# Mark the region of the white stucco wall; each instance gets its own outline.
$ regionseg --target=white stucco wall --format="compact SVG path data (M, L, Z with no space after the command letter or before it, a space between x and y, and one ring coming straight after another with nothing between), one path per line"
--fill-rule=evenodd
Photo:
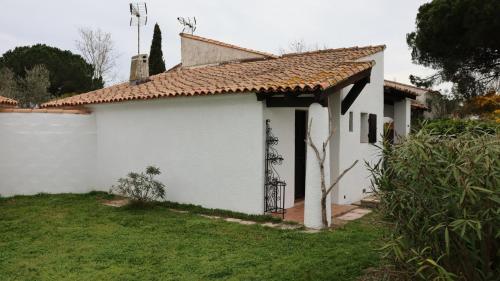
M392 119L394 119L394 105L390 105L384 104L384 117L388 117Z
M270 119L273 133L279 140L278 144L276 147L277 151L282 155L284 159L282 164L275 167L281 179L286 182L285 197L285 208L293 207L295 195L295 110L307 110L307 108L277 107L271 108L265 107L265 119Z
M89 192L95 188L96 133L95 115L39 113L0 113L0 196L25 195L33 195L41 192L50 193L78 193Z
M322 181L322 175L320 165L316 153L311 145L307 146L305 201L304 204L304 226L311 228L319 229L324 226L322 220L322 209L321 205L322 195L321 187ZM329 137L331 132L329 128L330 120L328 109L317 103L310 104L308 115L308 124L312 124L309 129L310 133L308 137L319 150L321 156L321 146ZM330 155L327 147L324 157L324 184L327 189L330 185ZM327 222L325 226L330 226L331 222L331 195L325 201L326 212L325 213Z
M158 178L167 185L167 200L197 204L210 208L218 208L257 214L263 213L264 157L264 131L265 126L262 102L257 101L254 94L228 95L201 97L180 97L156 100L95 105L92 108L96 115L98 152L97 154L98 186L108 188L130 171L142 171L148 165L157 165L163 173Z
M370 192L370 174L365 165L365 160L372 163L377 162L380 158L380 151L373 144L360 142L360 121L361 113L377 114L377 140L379 144L382 140L384 112L383 83L384 71L384 54L382 52L360 59L361 60L375 60L376 63L371 72L371 81L365 87L358 97L349 109L344 115L340 115L340 105L341 101L347 94L352 86L340 90L340 95L336 94L331 95L329 99L329 106L334 117L334 126L336 130L335 135L330 147L331 171L331 176L332 180L338 177L340 173L351 165L355 160L359 160L358 164L347 174L346 174L332 194L332 202L339 204L347 204L355 202L367 196L363 191ZM349 111L353 111L353 131L349 133Z
M344 177L332 194L332 202L339 204L348 204L359 200L368 195L362 191L370 192L370 175L364 163L365 159L373 164L380 159L380 151L373 144L360 142L360 113L377 114L377 139L380 143L383 130L384 111L383 88L384 58L383 52L367 57L360 60L375 60L376 64L372 70L371 82L367 84L361 93L345 115L340 115L340 107L341 101L352 87L348 87L337 93L332 93L329 98L329 106L331 110L335 129L335 134L330 145L330 170L331 178L335 179L343 170L351 165L355 160L359 160L358 164ZM283 164L277 167L280 177L287 183L285 208L293 207L294 201L294 189L295 133L295 110L307 110L307 108L265 108L265 118L271 119L271 125L274 133L279 139L277 149L284 159ZM349 133L349 111L353 111L353 131Z
M266 56L259 54L234 48L227 47L216 44L184 37L181 36L181 62L184 67L219 63L237 60L260 58L264 58Z
M429 110L424 111L423 115L425 119L433 119L437 117L438 115L437 108L434 106L432 106L432 100L436 95L440 95L440 93L434 92L425 92L427 93L420 94L416 97L416 101L427 106Z
M406 137L410 133L411 119L411 100L407 98L400 101L394 102L394 120L395 142L401 137Z

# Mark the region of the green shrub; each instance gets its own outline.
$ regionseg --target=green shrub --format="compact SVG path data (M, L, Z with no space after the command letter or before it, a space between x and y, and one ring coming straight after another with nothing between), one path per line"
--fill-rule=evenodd
M427 280L498 280L500 273L500 137L487 131L463 129L456 121L445 121L453 125L451 130L443 130L442 123L433 126L443 132L455 130L452 137L441 134L434 134L434 130L423 130L411 136L403 143L384 150L385 162L370 167L374 178L374 185L378 188L381 201L381 211L385 218L394 224L390 241L384 248L399 267L414 273L416 278Z
M165 192L165 185L162 183L154 179L155 176L161 174L160 169L156 167L152 166L148 166L145 172L138 173L134 172L129 173L126 178L122 178L118 179L118 184L112 187L111 191L117 192L119 194L130 198L134 201L142 203L152 201L156 199L164 199L166 195Z
M448 119L437 119L433 120L426 120L421 123L421 126L416 126L417 129L424 132L435 135L442 135L455 136L467 132L475 134L498 134L500 131L500 124L493 121L481 120Z

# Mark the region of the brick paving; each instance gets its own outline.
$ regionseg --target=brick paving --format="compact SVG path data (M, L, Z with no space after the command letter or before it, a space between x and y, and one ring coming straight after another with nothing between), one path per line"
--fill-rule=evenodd
M302 224L304 223L304 200L296 202L295 201L295 205L291 208L286 209L285 217L284 221L289 221L296 222ZM342 205L332 204L332 217L338 217L343 215L357 208L358 208L358 206L350 205Z
M260 223L234 218L226 218L201 214L200 216L212 219L222 219L228 222L239 223L239 224L250 225L258 224L267 227L281 229L302 229L304 221L304 201L295 202L295 206L286 210L284 221L295 222L299 224L274 223L270 222L264 223ZM358 219L372 211L370 210L361 208L355 205L342 205L332 204L332 217L335 218L335 225L342 225L350 221ZM115 207L121 207L129 203L129 199L120 199L116 200L110 200L102 202L105 205ZM169 209L170 211L178 213L189 213L189 211L173 209ZM307 229L303 232L310 233L316 233L320 230ZM276 216L280 216L277 213Z
M367 209L358 208L353 210L338 217L337 218L338 220L349 221L357 220L358 219L369 213L373 212L372 211L368 209Z

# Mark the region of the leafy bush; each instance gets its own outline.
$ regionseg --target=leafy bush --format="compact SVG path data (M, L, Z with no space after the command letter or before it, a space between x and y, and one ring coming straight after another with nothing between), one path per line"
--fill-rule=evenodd
M477 120L451 119L436 119L434 120L428 120L424 121L421 125L420 131L434 135L440 135L455 136L467 132L477 135L484 134L490 134L492 135L500 133L500 124L493 121Z
M142 202L147 202L152 201L159 198L164 199L166 195L165 192L165 185L162 183L154 179L154 177L161 174L160 169L156 167L152 166L148 166L145 172L138 173L134 172L129 173L126 178L120 178L118 181L118 185L112 187L112 191L114 191L121 195L128 197L135 201Z
M385 162L370 167L374 178L374 185L379 188L381 203L381 210L386 219L394 223L390 242L384 248L398 266L411 272L425 280L499 280L500 271L500 137L478 129L464 130L453 121L445 121L453 124L452 130L464 132L453 137L429 133L434 131L423 130L411 136L403 143L384 150ZM441 123L436 123L433 128L443 128Z

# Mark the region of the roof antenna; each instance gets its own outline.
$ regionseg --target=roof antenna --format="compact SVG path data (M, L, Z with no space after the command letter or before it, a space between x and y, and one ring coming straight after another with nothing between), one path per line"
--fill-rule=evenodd
M147 23L147 7L146 3L130 3L130 11L131 17L130 22L130 26L137 26L137 50L138 56L140 53L140 26L143 25L145 26Z
M196 19L194 16L191 20L191 18L178 17L177 19L181 25L183 25L182 33L183 33L187 30L191 35L195 32L196 28Z

